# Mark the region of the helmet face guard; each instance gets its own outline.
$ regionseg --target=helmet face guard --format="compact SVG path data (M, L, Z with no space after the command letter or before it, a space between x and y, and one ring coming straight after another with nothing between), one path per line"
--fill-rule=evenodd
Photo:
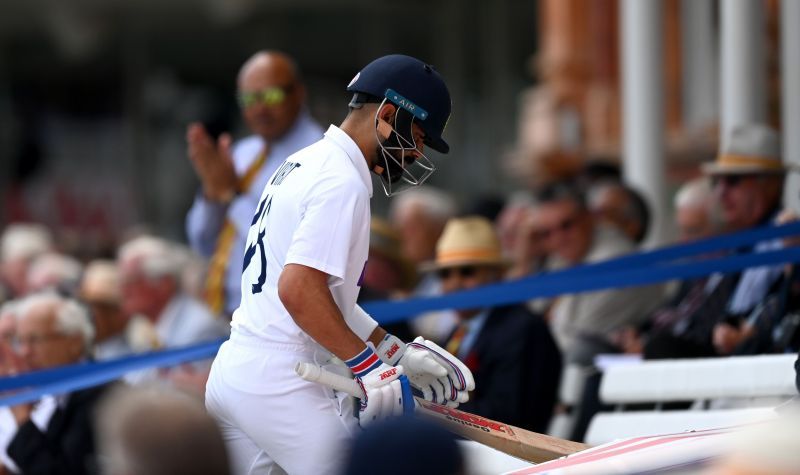
M379 158L374 170L380 177L382 186L386 195L391 196L413 186L418 186L425 182L436 169L434 164L417 145L414 139L413 126L418 117L426 115L425 111L391 90L387 90L386 96L380 104L375 113L375 132L379 147ZM386 103L391 103L397 107L391 122L387 122L377 116L381 109Z

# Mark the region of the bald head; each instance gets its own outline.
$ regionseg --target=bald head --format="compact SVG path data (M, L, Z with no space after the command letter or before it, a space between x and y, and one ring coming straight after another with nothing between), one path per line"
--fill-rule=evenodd
M273 51L260 51L247 60L240 70L237 81L240 98L243 116L249 128L255 133L262 136L267 141L278 140L289 131L297 119L305 101L305 90L300 77L299 69L293 59L284 53Z

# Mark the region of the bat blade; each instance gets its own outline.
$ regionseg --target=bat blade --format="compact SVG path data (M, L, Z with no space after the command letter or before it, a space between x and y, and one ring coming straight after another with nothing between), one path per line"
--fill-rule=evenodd
M483 444L518 458L535 463L540 463L555 459L587 449L587 445L530 431L489 419L473 414L426 401L421 398L415 398L418 404L417 414L435 421L453 433ZM326 385L336 390L344 392L356 397L364 397L361 388L353 379L329 372L313 364L300 362L294 367L298 375L304 379Z

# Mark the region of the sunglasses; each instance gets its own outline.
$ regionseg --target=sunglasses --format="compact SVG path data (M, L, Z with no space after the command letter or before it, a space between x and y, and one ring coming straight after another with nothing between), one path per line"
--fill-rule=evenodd
M565 232L571 230L577 223L576 217L571 217L561 221L561 222L554 226L550 228L542 228L535 231L535 235L540 239L548 239L558 231Z
M751 175L721 175L717 176L712 176L711 181L712 187L715 187L723 185L726 187L731 188L738 186L744 179L751 177Z
M458 275L463 278L469 278L474 277L477 273L477 266L460 266L458 267L451 267L439 269L437 272L438 277L442 280L445 280L451 277L451 275Z
M276 106L281 104L285 101L287 96L292 92L294 85L290 85L285 87L272 87L263 89L258 91L246 92L241 92L237 93L237 100L241 108L248 108L258 104L269 106Z

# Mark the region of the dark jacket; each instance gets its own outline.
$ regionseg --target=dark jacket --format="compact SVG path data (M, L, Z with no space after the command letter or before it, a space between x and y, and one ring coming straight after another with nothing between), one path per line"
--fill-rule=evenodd
M21 425L7 449L7 453L15 462L23 474L33 475L68 474L72 475L93 474L98 472L95 453L95 443L93 433L93 415L97 402L107 390L110 385L103 385L73 392L68 397L66 404L55 411L44 433L30 420Z
M467 403L460 405L459 409L522 428L545 433L555 405L562 367L562 359L548 326L540 316L532 313L520 304L495 308L491 311L464 362L473 373L476 387Z

